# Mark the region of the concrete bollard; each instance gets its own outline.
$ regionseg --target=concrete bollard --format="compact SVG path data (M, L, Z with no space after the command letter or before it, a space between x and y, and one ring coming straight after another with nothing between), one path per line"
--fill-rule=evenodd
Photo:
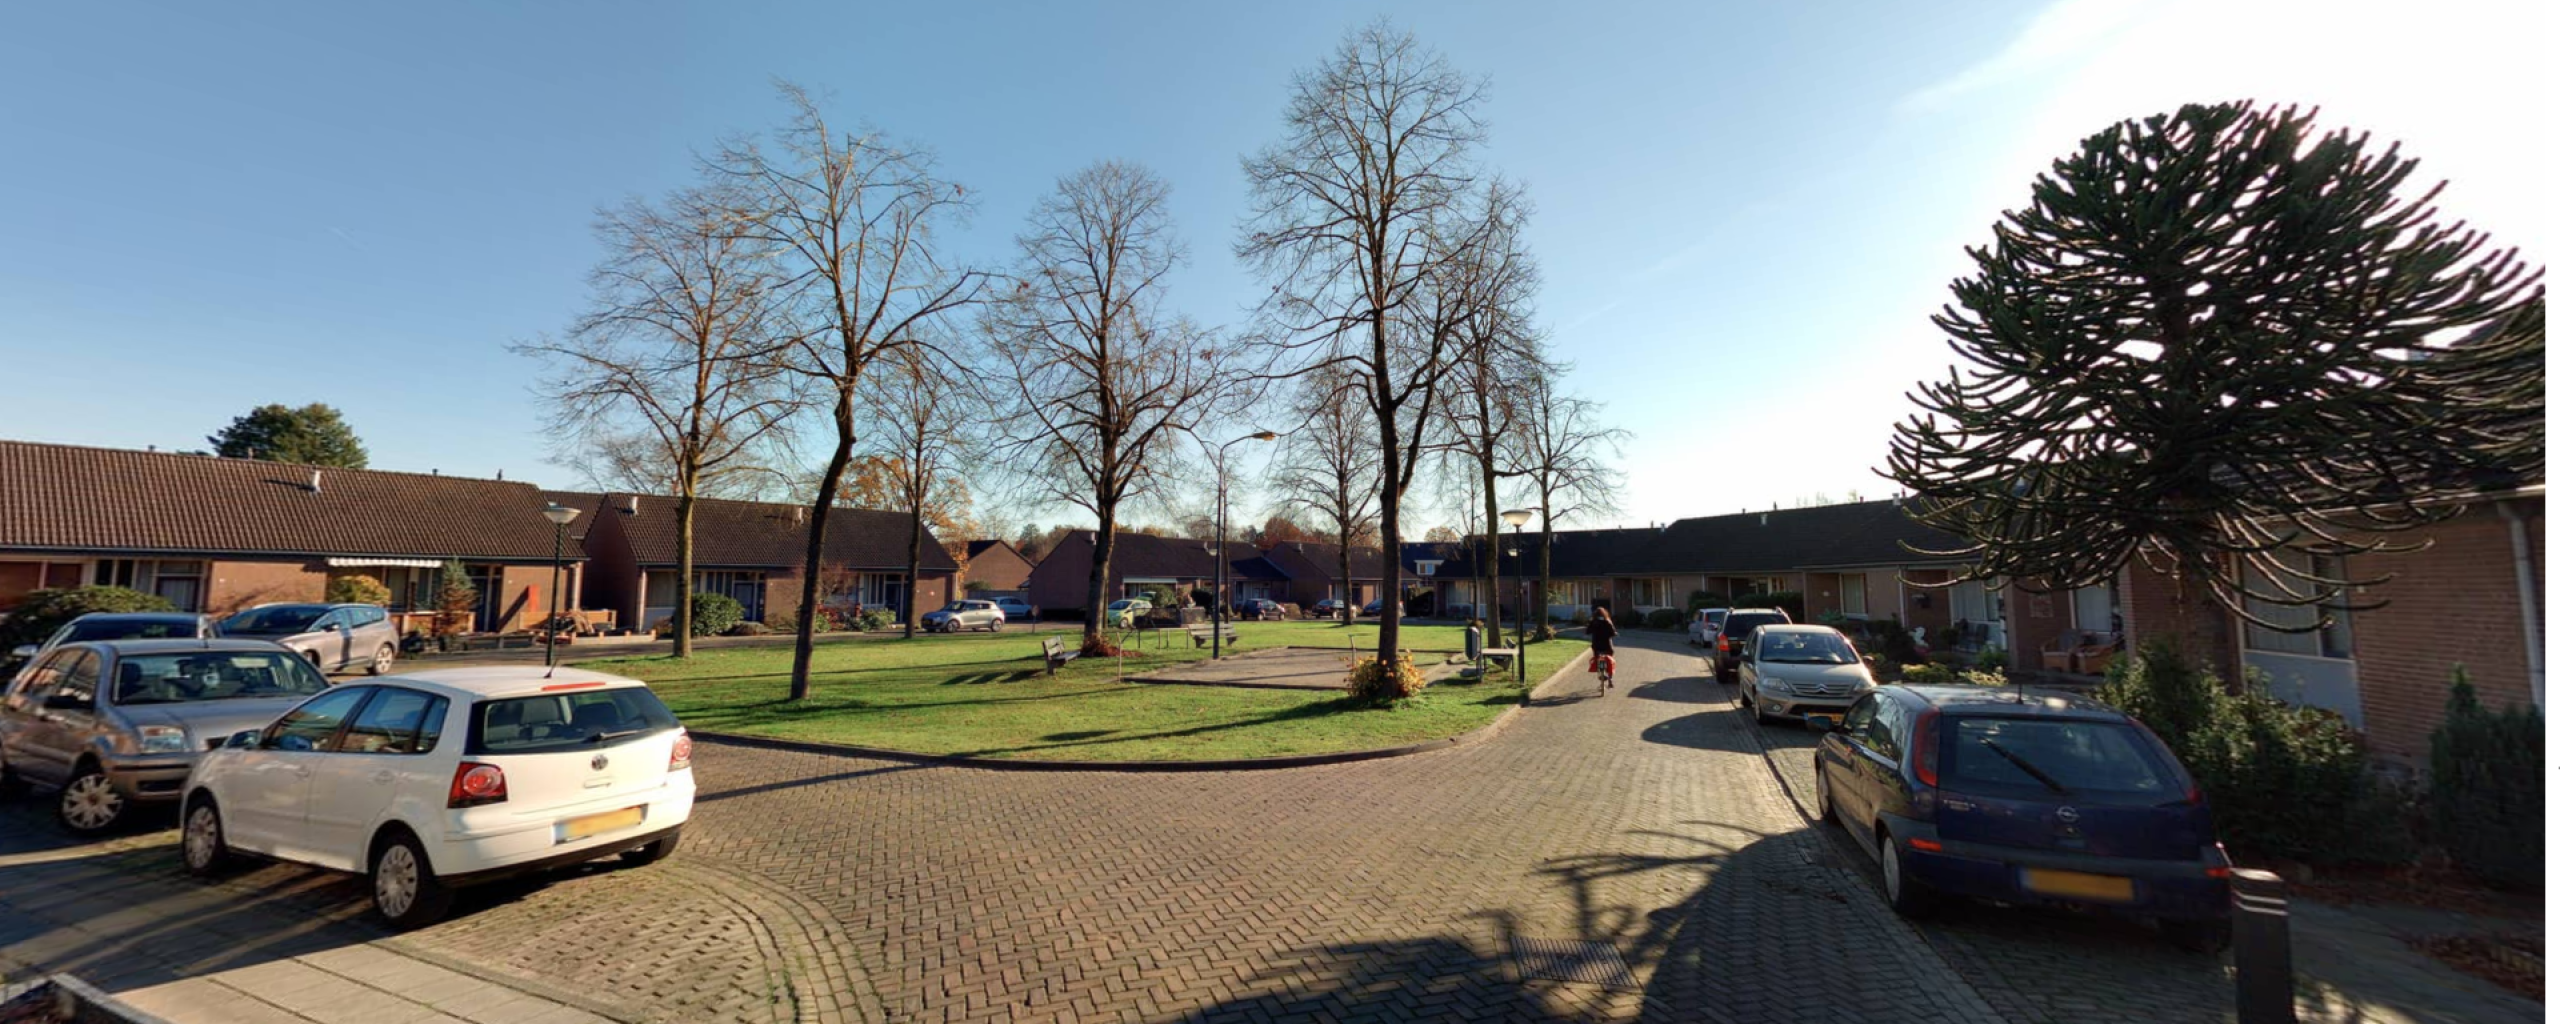
M2289 913L2282 878L2265 870L2234 868L2230 880L2232 904L2232 952L2235 971L2236 1004L2238 1024L2293 1024L2297 1021L2293 992L2293 973L2290 951Z

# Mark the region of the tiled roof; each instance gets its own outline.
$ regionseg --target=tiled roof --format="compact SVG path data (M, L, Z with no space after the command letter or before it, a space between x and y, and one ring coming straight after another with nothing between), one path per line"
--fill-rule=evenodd
M323 468L241 459L0 440L0 549L196 554L277 554L549 560L554 527L540 514L548 499L528 483L384 471Z
M792 567L805 560L807 506L704 498L695 500L694 557L697 567ZM904 513L837 507L829 511L826 542L828 562L855 568L904 570L907 559L911 518ZM638 565L670 566L676 562L676 500L666 496L610 494L600 514L623 516L621 524ZM956 570L957 565L926 528L920 566L926 572Z
M1962 546L1962 541L1910 519L1896 500L1875 501L1679 520L1667 527L1645 558L1647 572L1746 572L1846 566L1890 565L1949 560L1911 551L1903 544L1925 551L1944 551Z
M1289 575L1331 581L1337 580L1342 568L1341 545L1302 541L1288 541L1273 546L1264 554ZM1354 547L1351 552L1351 572L1354 580L1375 580L1383 578L1383 563L1380 549L1373 547Z
M1184 538L1171 538L1139 533L1118 533L1111 557L1112 571L1122 578L1213 579L1216 573L1216 563L1209 541ZM1229 542L1223 546L1231 560L1229 572L1236 579L1283 578L1254 575L1265 570L1250 567L1257 563L1266 565L1259 550L1241 542ZM1081 531L1088 541L1095 539L1095 531Z

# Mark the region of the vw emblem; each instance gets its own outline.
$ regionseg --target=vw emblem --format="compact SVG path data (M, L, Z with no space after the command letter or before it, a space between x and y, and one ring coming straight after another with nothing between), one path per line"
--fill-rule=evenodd
M590 762L592 769L600 771L605 769L610 762L605 754L598 754ZM2070 812L2075 819L2077 812Z
M2077 823L2081 814L2073 807L2065 805L2056 810L2056 818L2061 822L2067 824ZM598 759L600 768L602 759L600 755Z

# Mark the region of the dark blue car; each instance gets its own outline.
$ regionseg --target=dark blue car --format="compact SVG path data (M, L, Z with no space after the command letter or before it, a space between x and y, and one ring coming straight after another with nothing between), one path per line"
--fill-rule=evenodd
M2084 698L2043 690L1965 686L1888 686L1853 704L1816 750L1816 797L1821 816L1842 826L1880 860L1886 895L1897 912L1916 917L1944 896L2092 909L2157 920L2168 937L2189 948L2212 952L2228 944L2230 862L2216 839L2208 807L2186 771L2157 736L2119 711Z

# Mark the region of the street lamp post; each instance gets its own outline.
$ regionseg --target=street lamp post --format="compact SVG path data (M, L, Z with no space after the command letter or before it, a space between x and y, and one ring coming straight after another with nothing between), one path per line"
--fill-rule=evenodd
M547 636L546 649L546 670L556 667L559 633L558 622L561 612L561 588L563 553L566 526L580 515L580 510L551 502L543 510L543 515L555 525L555 541L552 569L550 611L544 625Z
M1526 626L1528 619L1528 596L1526 592L1526 575L1524 570L1520 574L1523 578L1524 593L1523 606L1520 612L1520 624L1514 646L1517 653L1513 660L1518 678L1525 684L1525 661L1528 632ZM1521 529L1534 513L1526 508L1501 512L1501 520L1514 529L1514 539L1507 552L1516 559L1519 554L1519 541ZM1499 590L1499 560L1497 560L1497 572L1496 589ZM1498 617L1498 598L1495 609Z
M1266 429L1226 442L1218 447L1214 461L1217 475L1217 517L1213 550L1216 580L1211 634L1213 661L1222 658L1222 647L1227 608L1231 602L1226 590L1228 565L1225 549L1227 529L1227 476L1224 462L1228 447L1247 440L1268 441L1276 438L1277 434Z

